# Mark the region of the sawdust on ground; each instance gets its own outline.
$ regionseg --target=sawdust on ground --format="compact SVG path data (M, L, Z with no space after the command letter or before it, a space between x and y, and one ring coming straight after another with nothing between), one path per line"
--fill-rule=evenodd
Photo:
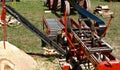
M6 42L6 49L4 49L4 46L3 41L0 41L0 68L3 68L4 67L5 68L6 65L10 66L12 69L13 70L35 70L35 69L37 65L36 61L30 56L24 52L19 49L15 46L6 41L5 44ZM0 69L1 70L3 70L1 69ZM4 69L3 69L4 70L6 69Z

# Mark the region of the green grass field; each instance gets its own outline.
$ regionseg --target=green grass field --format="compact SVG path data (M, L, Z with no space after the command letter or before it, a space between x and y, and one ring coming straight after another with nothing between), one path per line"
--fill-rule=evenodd
M15 45L27 53L33 53L40 54L44 51L43 50L41 46L41 39L34 34L21 24L21 26L7 27L7 40L11 43ZM51 13L44 14L44 10L48 8L43 6L45 5L44 4L42 0L21 0L21 2L18 2L13 4L10 2L6 3L8 4L15 8L15 10L19 12L19 13L25 17L34 25L39 29L42 30L42 19L43 17L48 18L56 18L58 17ZM107 4L109 7L114 13L114 18L109 29L105 38L104 37L105 41L106 41L114 48L113 53L114 55L120 59L120 55L117 53L120 53L120 36L119 38L120 34L120 30L119 32L120 26L120 3L118 2L102 2L104 1L100 2L99 0L91 0L91 12L93 12L93 10L94 10L96 6L100 4L105 5ZM1 26L0 31L0 40L3 40L3 29ZM78 15L79 14L74 14L76 15L71 15L71 17L75 18L77 21ZM104 18L100 17L102 19L107 23L108 18Z

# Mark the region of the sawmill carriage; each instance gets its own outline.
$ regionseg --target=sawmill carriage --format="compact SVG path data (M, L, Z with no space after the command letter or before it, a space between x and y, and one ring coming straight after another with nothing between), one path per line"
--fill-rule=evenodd
M62 69L63 70L119 70L120 68L120 63L111 53L113 49L112 48L109 44L105 42L102 38L105 37L107 31L112 20L113 16L111 14L111 16L107 24L106 24L100 19L95 16L88 11L90 6L90 4L86 2L88 1L86 0L83 2L79 3L79 4L72 0L69 0L69 1L72 5L78 12L80 16L79 15L78 22L77 22L72 18L68 16L68 12L67 14L65 10L64 16L63 18L55 19L43 19L43 22L46 26L47 30L47 34L50 39L56 41L57 44L60 44L60 46L66 53L65 58L65 62L67 63L61 64L62 62L63 62L61 58L60 62Z
M95 70L113 70L117 69L119 70L120 62L111 54L112 50L112 47L110 45L100 38L106 29L105 30L104 26L102 27L90 27L85 24L76 22L73 18L68 18L66 21L66 25L65 22L65 18L62 18L58 19L43 19L43 24L44 22L47 28L47 31L48 37L52 40L56 41L57 44L60 44L61 48L66 52L65 58L65 62L67 63L62 64L61 63L64 62L60 60L60 62L62 69L63 70ZM100 30L99 29L97 33L95 33L93 28L99 28ZM99 25L98 23L97 25Z
M77 22L67 14L65 10L64 15L64 17L63 18L53 19L49 19L43 18L43 23L46 27L46 34L43 33L38 29L34 26L26 19L11 7L9 5L5 5L4 0L2 4L3 8L1 18L4 22L5 20L6 11L11 15L22 23L29 29L33 32L39 37L48 45L56 50L61 56L59 61L60 67L61 65L62 70L120 70L120 61L111 54L112 50L113 50L111 46L102 39L105 36L112 19L112 15L107 25L100 19L92 14L87 10L88 8L86 2L81 2L84 3L80 5L78 4L73 0L69 0L69 1L74 8L76 9L79 15L78 22Z

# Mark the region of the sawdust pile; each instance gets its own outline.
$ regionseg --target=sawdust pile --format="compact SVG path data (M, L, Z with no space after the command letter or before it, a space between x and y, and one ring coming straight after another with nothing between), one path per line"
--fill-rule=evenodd
M16 47L8 42L6 42L6 49L4 49L3 42L4 41L0 41L0 70L7 70L5 69L10 70L35 70L37 64L36 63L36 62L31 56L27 55L27 54ZM10 69L7 69L8 68Z

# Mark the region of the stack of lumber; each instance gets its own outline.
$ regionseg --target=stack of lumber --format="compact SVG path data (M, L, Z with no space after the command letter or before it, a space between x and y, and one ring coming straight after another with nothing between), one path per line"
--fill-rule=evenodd
M98 5L95 9L93 13L97 15L100 15L106 18L107 17L112 17L110 16L114 13L109 9L108 5Z
M45 48L46 47L42 48L45 50L44 53L44 55L58 55L60 54L56 52L55 49Z
M16 26L20 25L20 22L11 16L9 15L7 15L5 20L8 27L9 26ZM4 24L0 18L0 26L1 28Z

